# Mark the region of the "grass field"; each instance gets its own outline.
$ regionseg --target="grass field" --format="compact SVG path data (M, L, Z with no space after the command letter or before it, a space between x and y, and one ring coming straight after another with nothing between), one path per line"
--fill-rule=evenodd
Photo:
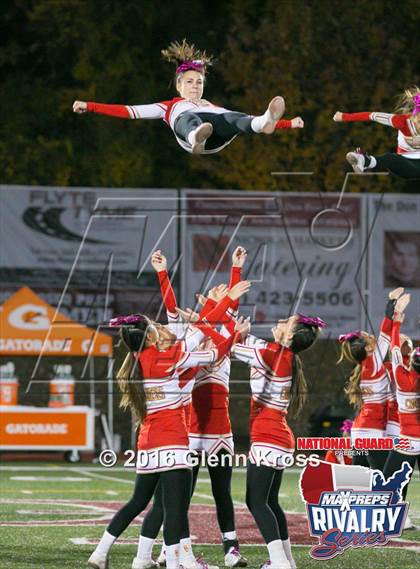
M0 513L0 569L76 569L85 567L87 558L115 510L130 497L135 472L117 467L109 469L93 465L68 466L63 463L3 463L0 467L1 508ZM410 530L403 533L401 542L386 547L348 550L334 559L323 562L329 568L392 569L412 569L420 567L420 530ZM208 475L204 470L200 475L191 510L191 529L196 554L203 554L209 563L222 566L223 556L219 542ZM289 470L285 474L280 492L280 503L288 514L294 556L299 569L319 568L320 561L313 560L308 553L311 541L308 535L304 506L298 491L299 471ZM250 569L258 567L267 559L267 552L255 527L244 507L245 474L243 470L236 470L233 479L232 492L237 512L237 527L243 554L248 558ZM137 519L123 534L111 554L111 569L130 569L135 552L140 524ZM417 473L411 482L407 499L410 503L410 517L420 527L420 481Z

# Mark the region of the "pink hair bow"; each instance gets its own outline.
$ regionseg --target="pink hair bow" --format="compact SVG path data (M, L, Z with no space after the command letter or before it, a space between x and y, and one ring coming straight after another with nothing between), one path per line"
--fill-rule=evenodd
M342 424L339 430L342 432L350 432L353 424L353 421L348 419L345 419Z
M413 357L416 358L420 358L420 346L419 346L415 348L413 353Z
M177 67L176 72L176 74L191 70L197 71L202 73L204 70L204 62L201 60L193 60L189 61L187 60Z
M319 328L324 328L326 325L325 320L324 322L321 318L315 317L310 317L300 314L298 314L298 323L300 323Z
M145 320L144 316L139 314L134 314L132 315L122 316L118 316L111 319L109 323L110 328L111 327L115 327L125 325L135 324L141 321Z
M416 94L418 95L413 96L412 101L413 99L414 107L412 114L414 116L419 113L420 113L420 94Z
M340 335L338 339L339 342L342 343L346 341L350 341L354 339L362 337L361 336L361 331L352 331L348 333Z

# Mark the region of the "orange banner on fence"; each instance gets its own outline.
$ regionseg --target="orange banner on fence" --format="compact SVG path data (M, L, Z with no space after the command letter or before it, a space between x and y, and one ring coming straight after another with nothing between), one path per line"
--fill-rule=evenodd
M112 356L112 338L103 333L73 321L66 316L58 312L40 297L27 287L23 287L9 298L0 308L0 355L28 355L105 356Z
M88 450L93 450L94 418L94 412L90 407L76 406L58 410L47 408L41 408L21 406L2 406L0 410L0 450L65 450L69 449Z

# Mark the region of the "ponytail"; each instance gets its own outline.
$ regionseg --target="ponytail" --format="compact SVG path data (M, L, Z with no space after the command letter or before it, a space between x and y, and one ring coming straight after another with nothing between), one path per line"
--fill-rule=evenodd
M120 403L120 407L124 409L130 408L135 421L136 427L143 422L146 412L146 399L140 365L137 360L133 352L129 351L127 354L122 365L117 374L118 386L122 394Z
M302 409L306 401L307 391L307 383L305 378L301 359L297 354L293 354L292 365L292 378L288 410L291 417L296 417Z
M358 413L362 405L362 391L360 387L361 375L361 365L357 364L354 368L344 389L345 393L347 396L349 402Z
M420 89L417 85L413 85L405 90L399 97L395 111L398 114L411 114L415 106L413 99L415 96L420 94Z
M140 364L135 354L139 353L144 347L149 322L143 319L130 326L122 326L120 330L120 335L124 343L129 351L126 356L122 365L117 374L118 386L122 394L120 405L123 409L130 408L135 421L136 427L143 422L146 414L146 396L143 383L143 378Z
M318 326L313 325L302 322L298 322L294 330L290 348L293 353L292 366L292 377L288 410L291 417L296 417L300 412L305 404L307 393L307 383L304 374L302 362L299 353L310 348L316 341L319 335L319 330Z
M361 375L361 362L366 358L365 341L361 337L348 341L344 341L341 346L341 352L340 357L337 363L340 363L345 360L354 364L354 367L348 381L345 386L344 391L348 399L349 403L353 406L356 411L359 411L362 405L362 391L360 387Z

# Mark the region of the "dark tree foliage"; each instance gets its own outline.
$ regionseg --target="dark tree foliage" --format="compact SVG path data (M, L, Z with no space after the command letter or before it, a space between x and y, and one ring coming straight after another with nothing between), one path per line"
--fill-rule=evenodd
M328 0L304 1L254 0L196 1L110 0L18 0L2 3L3 31L0 37L0 70L2 78L0 135L1 183L77 186L184 187L339 191L346 168L344 154L356 146L378 154L395 148L396 132L379 124L336 124L331 119L335 111L393 110L396 95L406 86L419 81L418 34L420 18L417 1ZM160 59L160 51L171 41L184 37L217 56L218 62L207 80L205 97L226 107L257 114L263 111L273 94L285 96L288 117L300 115L305 119L305 130L281 131L272 136L239 137L223 154L193 158L182 150L162 121L126 121L92 115L78 116L71 112L73 99L132 104L164 100L176 94L171 81L174 69ZM349 183L352 191L418 191L418 185L389 177L385 179L357 177ZM315 172L313 176L274 179L269 173L274 170Z

